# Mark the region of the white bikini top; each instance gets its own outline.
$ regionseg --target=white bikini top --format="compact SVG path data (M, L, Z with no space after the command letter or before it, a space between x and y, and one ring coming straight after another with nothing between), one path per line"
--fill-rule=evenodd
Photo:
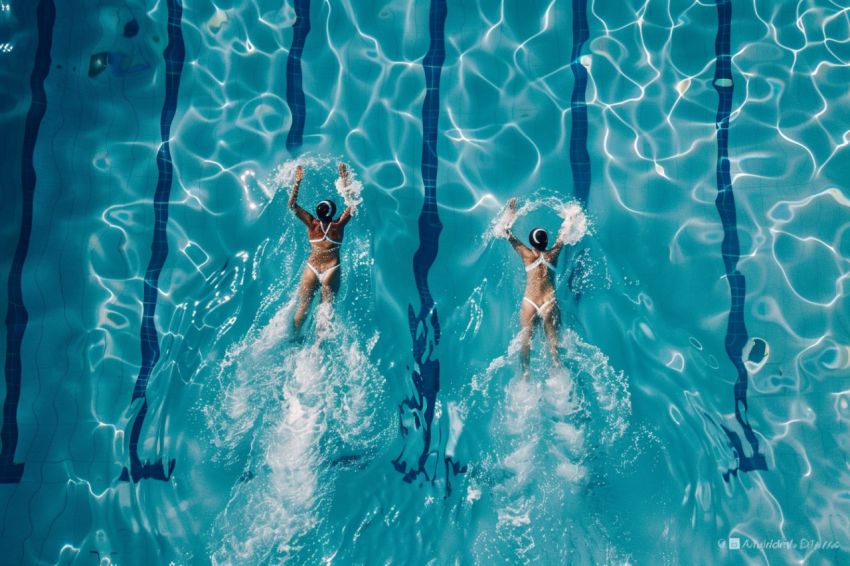
M320 226L324 234L322 238L316 239L309 239L308 241L311 243L317 243L325 240L337 245L341 245L342 242L332 240L328 236L328 232L333 222L330 222L326 229L323 224L320 220Z
M525 267L526 272L529 272L537 267L542 264L545 264L550 270L556 271L556 267L546 260L542 254L538 254L537 259L529 265Z

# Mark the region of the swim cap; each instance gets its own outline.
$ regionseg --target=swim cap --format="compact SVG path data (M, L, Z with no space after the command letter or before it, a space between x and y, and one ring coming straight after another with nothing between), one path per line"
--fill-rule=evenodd
M548 234L545 229L537 228L531 231L529 238L531 245L536 249L540 251L545 251L548 245Z
M330 200L324 200L317 205L316 210L317 217L321 220L326 220L324 221L332 220L336 213L336 206L334 202Z

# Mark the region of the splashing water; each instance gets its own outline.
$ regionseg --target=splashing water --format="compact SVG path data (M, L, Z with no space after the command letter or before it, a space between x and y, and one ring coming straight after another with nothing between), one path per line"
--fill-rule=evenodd
M850 337L846 323L850 212L847 200L846 9L843 2L527 2L506 12L498 2L448 3L441 89L429 97L435 187L443 229L429 282L441 321L440 386L432 446L469 465L452 492L404 483L389 463L399 453L397 433L372 441L412 390L408 307L418 290L408 270L416 247L426 90L438 67L420 65L429 49L428 3L312 2L312 29L302 51L303 155L293 162L284 142L294 118L284 90L296 12L293 3L117 3L74 12L74 25L39 25L53 1L1 3L8 22L2 73L10 90L4 172L8 172L7 249L25 232L20 203L32 198L32 232L26 257L18 252L7 312L29 312L28 325L10 317L10 376L8 425L18 422L20 440L3 443L7 472L26 464L20 483L4 487L6 516L0 537L4 564L122 563L230 564L622 564L632 551L635 564L844 563L850 542L846 464L850 399L846 383ZM512 339L522 284L521 265L509 245L489 245L498 204L516 195L528 216L504 220L518 225L540 217L553 240L567 219L550 197L567 207L570 193L587 200L587 233L558 265L555 288L575 333L561 332L563 368L554 375L536 344L529 386L512 382L519 363ZM163 96L173 114L170 148L174 173L155 319L163 355L149 377L147 414L137 447L142 461L177 460L170 482L113 483L128 459L128 404L139 366L144 279L151 250L152 202L159 173ZM343 245L343 283L335 313L318 307L305 326L306 344L289 343L294 294L310 245L284 202L298 162L305 165L304 205L330 197L358 208ZM724 348L731 289L724 267L731 229L738 232L740 284L734 288L749 337L742 360L748 375L746 416L769 468L723 477L752 447L735 415L735 368ZM168 8L182 4L186 49L179 90L166 88ZM338 155L366 185L336 188ZM769 344L769 358L750 362L748 347L756 336ZM753 548L765 540L797 541L797 549ZM840 543L841 549L799 549L801 540ZM51 55L44 41L86 48ZM38 129L23 126L37 110L45 115ZM369 374L389 390L379 395L366 384ZM335 332L342 320L354 330L347 338ZM742 442L738 456L723 426ZM728 537L741 537L741 550L729 550ZM57 1L57 24L70 12ZM717 188L728 194L719 212Z
M350 208L352 215L357 215L357 208L363 201L361 194L363 187L362 183L357 178L357 173L349 168L347 181L343 181L338 175L337 165L343 161L342 156L334 157L326 154L312 155L308 153L297 158L287 161L276 168L268 183L278 190L283 189L288 190L294 182L296 169L300 166L304 171L304 179L301 192L308 187L319 185L327 191L334 190L342 197L346 206ZM328 178L334 178L333 183L328 183Z
M217 401L203 409L213 437L213 455L237 465L247 451L243 475L232 490L230 501L215 525L213 559L215 565L255 564L258 558L303 559L298 542L321 522L340 466L352 462L359 466L367 465L381 439L389 432L387 418L373 410L383 394L385 380L371 363L353 324L337 317L328 304L317 308L317 336L314 343L301 345L287 341L295 299L291 299L267 322L229 351L218 375L223 388Z
M381 336L376 332L368 339L362 335L357 319L362 301L369 299L369 278L368 242L355 232L347 237L341 256L343 283L337 300L346 306L338 313L330 302L316 305L305 326L306 341L294 341L293 317L298 301L298 277L302 263L292 259L292 239L287 236L296 221L286 212L280 238L271 253L266 251L268 239L259 246L251 275L257 280L263 256L289 258L279 284L273 285L244 337L227 348L215 374L213 396L201 409L210 435L209 459L243 470L231 491L227 505L214 521L209 546L212 562L217 566L249 565L262 561L281 563L314 559L317 542L307 537L323 520L339 474L346 469L367 467L391 430L389 413L374 410L384 397L385 379L369 357ZM269 184L278 189L292 182L297 165L305 167L304 191L312 195L333 185L329 180L337 176L336 160L326 156L307 156L279 165ZM360 194L358 182L349 196Z
M348 179L344 180L340 178L335 183L336 190L343 198L344 202L351 210L352 216L356 215L358 205L362 203L363 199L360 194L363 188L362 183L354 179L349 175Z
M485 371L474 376L466 391L471 414L492 407L492 429L497 440L475 474L468 497L477 498L489 493L496 505L495 515L497 538L482 538L477 544L492 546L486 550L477 545L478 564L497 563L495 556L510 556L514 563L531 563L547 555L572 556L575 551L591 562L608 563L619 555L612 539L594 522L593 511L585 508L584 493L596 488L607 467L613 463L606 455L627 432L631 415L631 401L626 375L613 369L600 349L587 343L572 329L562 327L560 348L563 353L564 364L550 368L548 354L543 347L534 347L529 380L522 380L518 362L522 331L513 338L506 354L493 360ZM556 516L568 527L553 529L549 521Z
M583 238L588 231L588 225L587 218L582 208L578 202L569 202L567 203L559 203L555 208L558 214L563 220L559 230L559 237L565 245L575 245Z
M556 197L545 197L541 198L532 196L521 206L513 211L507 206L491 221L489 235L485 239L491 237L503 239L508 239L508 232L519 218L543 207L548 207L555 211L558 216L562 218L562 222L559 228L558 236L565 245L575 245L590 232L588 220L580 204L576 201L563 201Z

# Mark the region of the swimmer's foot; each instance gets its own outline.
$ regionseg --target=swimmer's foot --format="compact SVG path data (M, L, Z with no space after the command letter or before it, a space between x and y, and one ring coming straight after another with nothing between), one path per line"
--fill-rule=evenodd
M305 336L304 336L300 334L296 334L288 338L286 341L287 342L291 344L295 344L299 345L304 344L305 340L306 340Z

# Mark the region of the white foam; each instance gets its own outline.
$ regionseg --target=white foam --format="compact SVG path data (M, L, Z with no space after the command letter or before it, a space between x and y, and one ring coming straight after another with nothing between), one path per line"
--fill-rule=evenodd
M558 214L563 220L559 232L559 237L565 245L574 245L580 241L588 232L588 224L586 216L581 207L577 202L569 202L567 203L559 204L555 207Z
M522 501L520 506L512 507L507 507L503 509L499 509L497 513L498 517L498 522L497 526L502 526L509 525L513 527L518 527L531 524L530 516L531 506L528 501Z
M493 360L489 365L485 372L475 375L471 380L470 385L473 392L480 392L484 397L488 397L489 385L497 371L503 367L507 366L509 362L508 356L500 356Z
M327 168L335 167L336 160L327 155L323 155L315 156L308 153L291 160L288 160L276 168L272 177L272 182L276 187L289 188L294 184L296 170L300 166L304 169L305 177L311 173Z
M539 418L541 394L539 382L527 381L515 378L507 388L505 415L505 426L508 433L518 435L525 435L531 432L531 428Z
M549 371L549 378L545 381L546 389L546 393L545 397L554 415L560 417L572 415L581 407L576 393L573 378L568 368L560 367L552 367Z
M262 452L252 467L261 471L252 481L237 486L226 510L218 518L217 530L225 536L212 556L213 565L251 564L262 561L273 553L288 552L289 543L310 531L321 518L317 510L328 487L327 478L318 477L323 468L319 442L328 428L325 406L327 395L326 381L317 348L303 348L287 359L281 373L293 376L282 387L284 402L265 406L264 417L275 424L261 430L257 445Z
M585 434L584 428L580 429L568 422L555 422L553 425L554 438L567 448L573 456L578 456L582 454L584 448Z
M258 337L249 343L249 351L251 356L256 359L257 357L262 355L272 348L279 345L284 341L292 337L293 329L292 322L295 309L297 305L297 297L293 296L290 300L281 307L267 325L263 327Z
M559 453L555 451L556 454L561 457L561 458L556 467L555 473L559 476L564 478L573 483L578 483L585 479L586 471L584 467L574 463Z
M464 426L464 422L465 414L456 402L448 402L449 426L449 437L446 444L445 451L445 456L449 458L454 458L456 445Z
M518 213L516 210L506 206L496 218L491 223L491 233L495 238L508 239L508 231L516 221L518 217Z
M313 531L324 519L339 469L331 464L342 457L353 456L366 461L383 435L388 434L388 417L375 409L386 383L365 353L355 325L335 314L330 304L317 306L315 341L302 344L287 342L297 291L293 290L293 297L265 323L257 322L241 342L229 349L219 375L222 389L219 399L204 409L216 446L231 461L244 456L246 440L250 439L250 458L241 464L254 475L250 481L235 484L227 507L215 521L212 561L218 566L255 564L275 554L285 561L298 555L298 540Z
M353 173L349 172L347 181L339 177L335 182L335 186L337 191L343 198L345 204L351 211L352 216L356 215L358 205L362 203L364 199L359 195L363 189L362 183L358 180L352 178Z
M563 221L559 229L559 237L565 245L576 245L589 231L589 225L587 217L579 203L575 201L562 201L555 197L546 197L542 198L530 198L521 206L514 210L507 206L491 221L490 236L507 240L509 231L518 219L542 207L547 206L553 209Z
M296 170L299 166L303 167L305 179L301 186L300 192L319 192L328 188L329 179L334 178L333 186L344 202L351 210L352 215L356 215L358 206L363 202L361 195L364 185L357 179L356 172L349 167L347 181L343 181L338 175L338 164L342 158L326 155L313 155L309 153L285 162L276 168L271 178L270 184L276 189L290 189L294 182Z

